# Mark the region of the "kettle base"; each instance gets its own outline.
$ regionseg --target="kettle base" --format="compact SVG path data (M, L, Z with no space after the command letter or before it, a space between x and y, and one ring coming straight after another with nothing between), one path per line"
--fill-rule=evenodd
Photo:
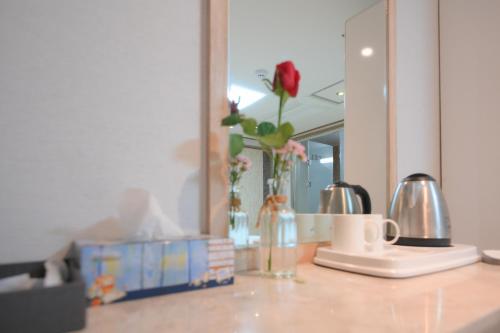
M341 270L357 273L389 278L404 278L422 275L441 271L459 267L480 261L481 258L476 247L471 245L453 244L453 246L447 247L418 247L385 245L383 251L376 253L358 253L344 252L335 250L330 247L319 247L313 262L318 265Z
M418 238L404 237L400 237L396 243L396 245L409 246L432 247L448 247L452 246L451 243L451 239L447 238ZM387 240L391 240L395 237L388 235L387 234Z

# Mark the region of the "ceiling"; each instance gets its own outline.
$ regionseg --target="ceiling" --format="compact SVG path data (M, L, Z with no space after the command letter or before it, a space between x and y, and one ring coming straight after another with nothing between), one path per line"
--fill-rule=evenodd
M332 132L316 137L312 138L311 141L317 142L325 144L332 146L336 146L340 144L341 138L342 135L343 137L343 130L339 130L341 131L336 131Z
M272 80L275 65L285 60L292 60L301 74L298 98L290 98L285 109L284 119L293 123L298 133L344 119L344 105L341 97L336 103L328 100L337 97L335 92L343 90L344 70L344 37L345 21L380 0L230 0L229 45L229 85L234 84L266 94L261 100L245 108L242 112L261 121L266 120L276 122L279 98L269 92L255 72L260 69L267 71L267 77Z

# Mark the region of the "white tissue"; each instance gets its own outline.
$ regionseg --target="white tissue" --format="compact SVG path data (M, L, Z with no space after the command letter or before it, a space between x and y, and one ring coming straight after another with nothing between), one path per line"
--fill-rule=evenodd
M26 274L21 274L0 279L0 292L8 292L12 291L25 290L33 288L37 281L37 279L30 278L30 276L27 272Z
M45 276L43 282L43 286L46 287L51 287L58 286L63 284L63 278L62 274L63 266L65 267L64 263L52 261L47 261L44 263L45 271Z
M0 279L0 293L3 292L15 291L33 289L33 288L52 287L62 285L68 274L68 270L64 262L56 260L49 260L44 262L45 274L44 278L32 278L29 273L21 274Z
M168 218L163 212L156 197L144 190L140 189L129 189L124 192L118 209L121 225L124 230L124 235L127 239L134 240L157 240L180 236L184 235L182 229L175 223Z

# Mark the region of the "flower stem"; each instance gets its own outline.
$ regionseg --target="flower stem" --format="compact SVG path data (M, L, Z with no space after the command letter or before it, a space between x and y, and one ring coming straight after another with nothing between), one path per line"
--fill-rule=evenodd
M282 92L280 95L279 107L278 116L278 120L277 127L279 128L281 124L282 117L283 107L286 101L284 96L285 92Z
M277 192L279 188L279 179L278 175L279 165L279 156L277 153L274 158L273 178L276 180L276 184L273 184L274 193L272 194L277 194ZM283 109L286 102L285 92L283 91L280 95L279 109L278 114L278 120L277 127L278 129L281 125Z
M229 212L230 218L230 223L231 229L234 229L235 225L235 216L234 207L232 207L234 199L235 199L235 194L233 190L231 190L230 193L230 204L229 202L230 208L230 214Z
M274 179L272 187L272 191L271 195L278 195L279 190L281 185L280 182L279 170L280 168L280 158L279 154L275 154L274 158L273 175L273 179ZM287 99L286 92L282 91L280 95L278 118L277 128L281 127L283 109ZM272 260L273 236L272 223L269 223L269 232L270 238L269 251L268 262L267 260L268 271L271 272L272 266Z
M272 223L269 223L269 233L270 237L269 248L268 263L267 261L268 267L268 271L271 272L272 266L272 256L273 238L272 227Z

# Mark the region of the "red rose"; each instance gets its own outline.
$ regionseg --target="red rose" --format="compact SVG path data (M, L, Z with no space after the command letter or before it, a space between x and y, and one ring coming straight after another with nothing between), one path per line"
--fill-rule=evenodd
M295 68L294 64L290 61L286 61L277 65L273 82L273 91L275 91L281 87L285 91L291 96L294 97L297 95L300 78L300 73Z

